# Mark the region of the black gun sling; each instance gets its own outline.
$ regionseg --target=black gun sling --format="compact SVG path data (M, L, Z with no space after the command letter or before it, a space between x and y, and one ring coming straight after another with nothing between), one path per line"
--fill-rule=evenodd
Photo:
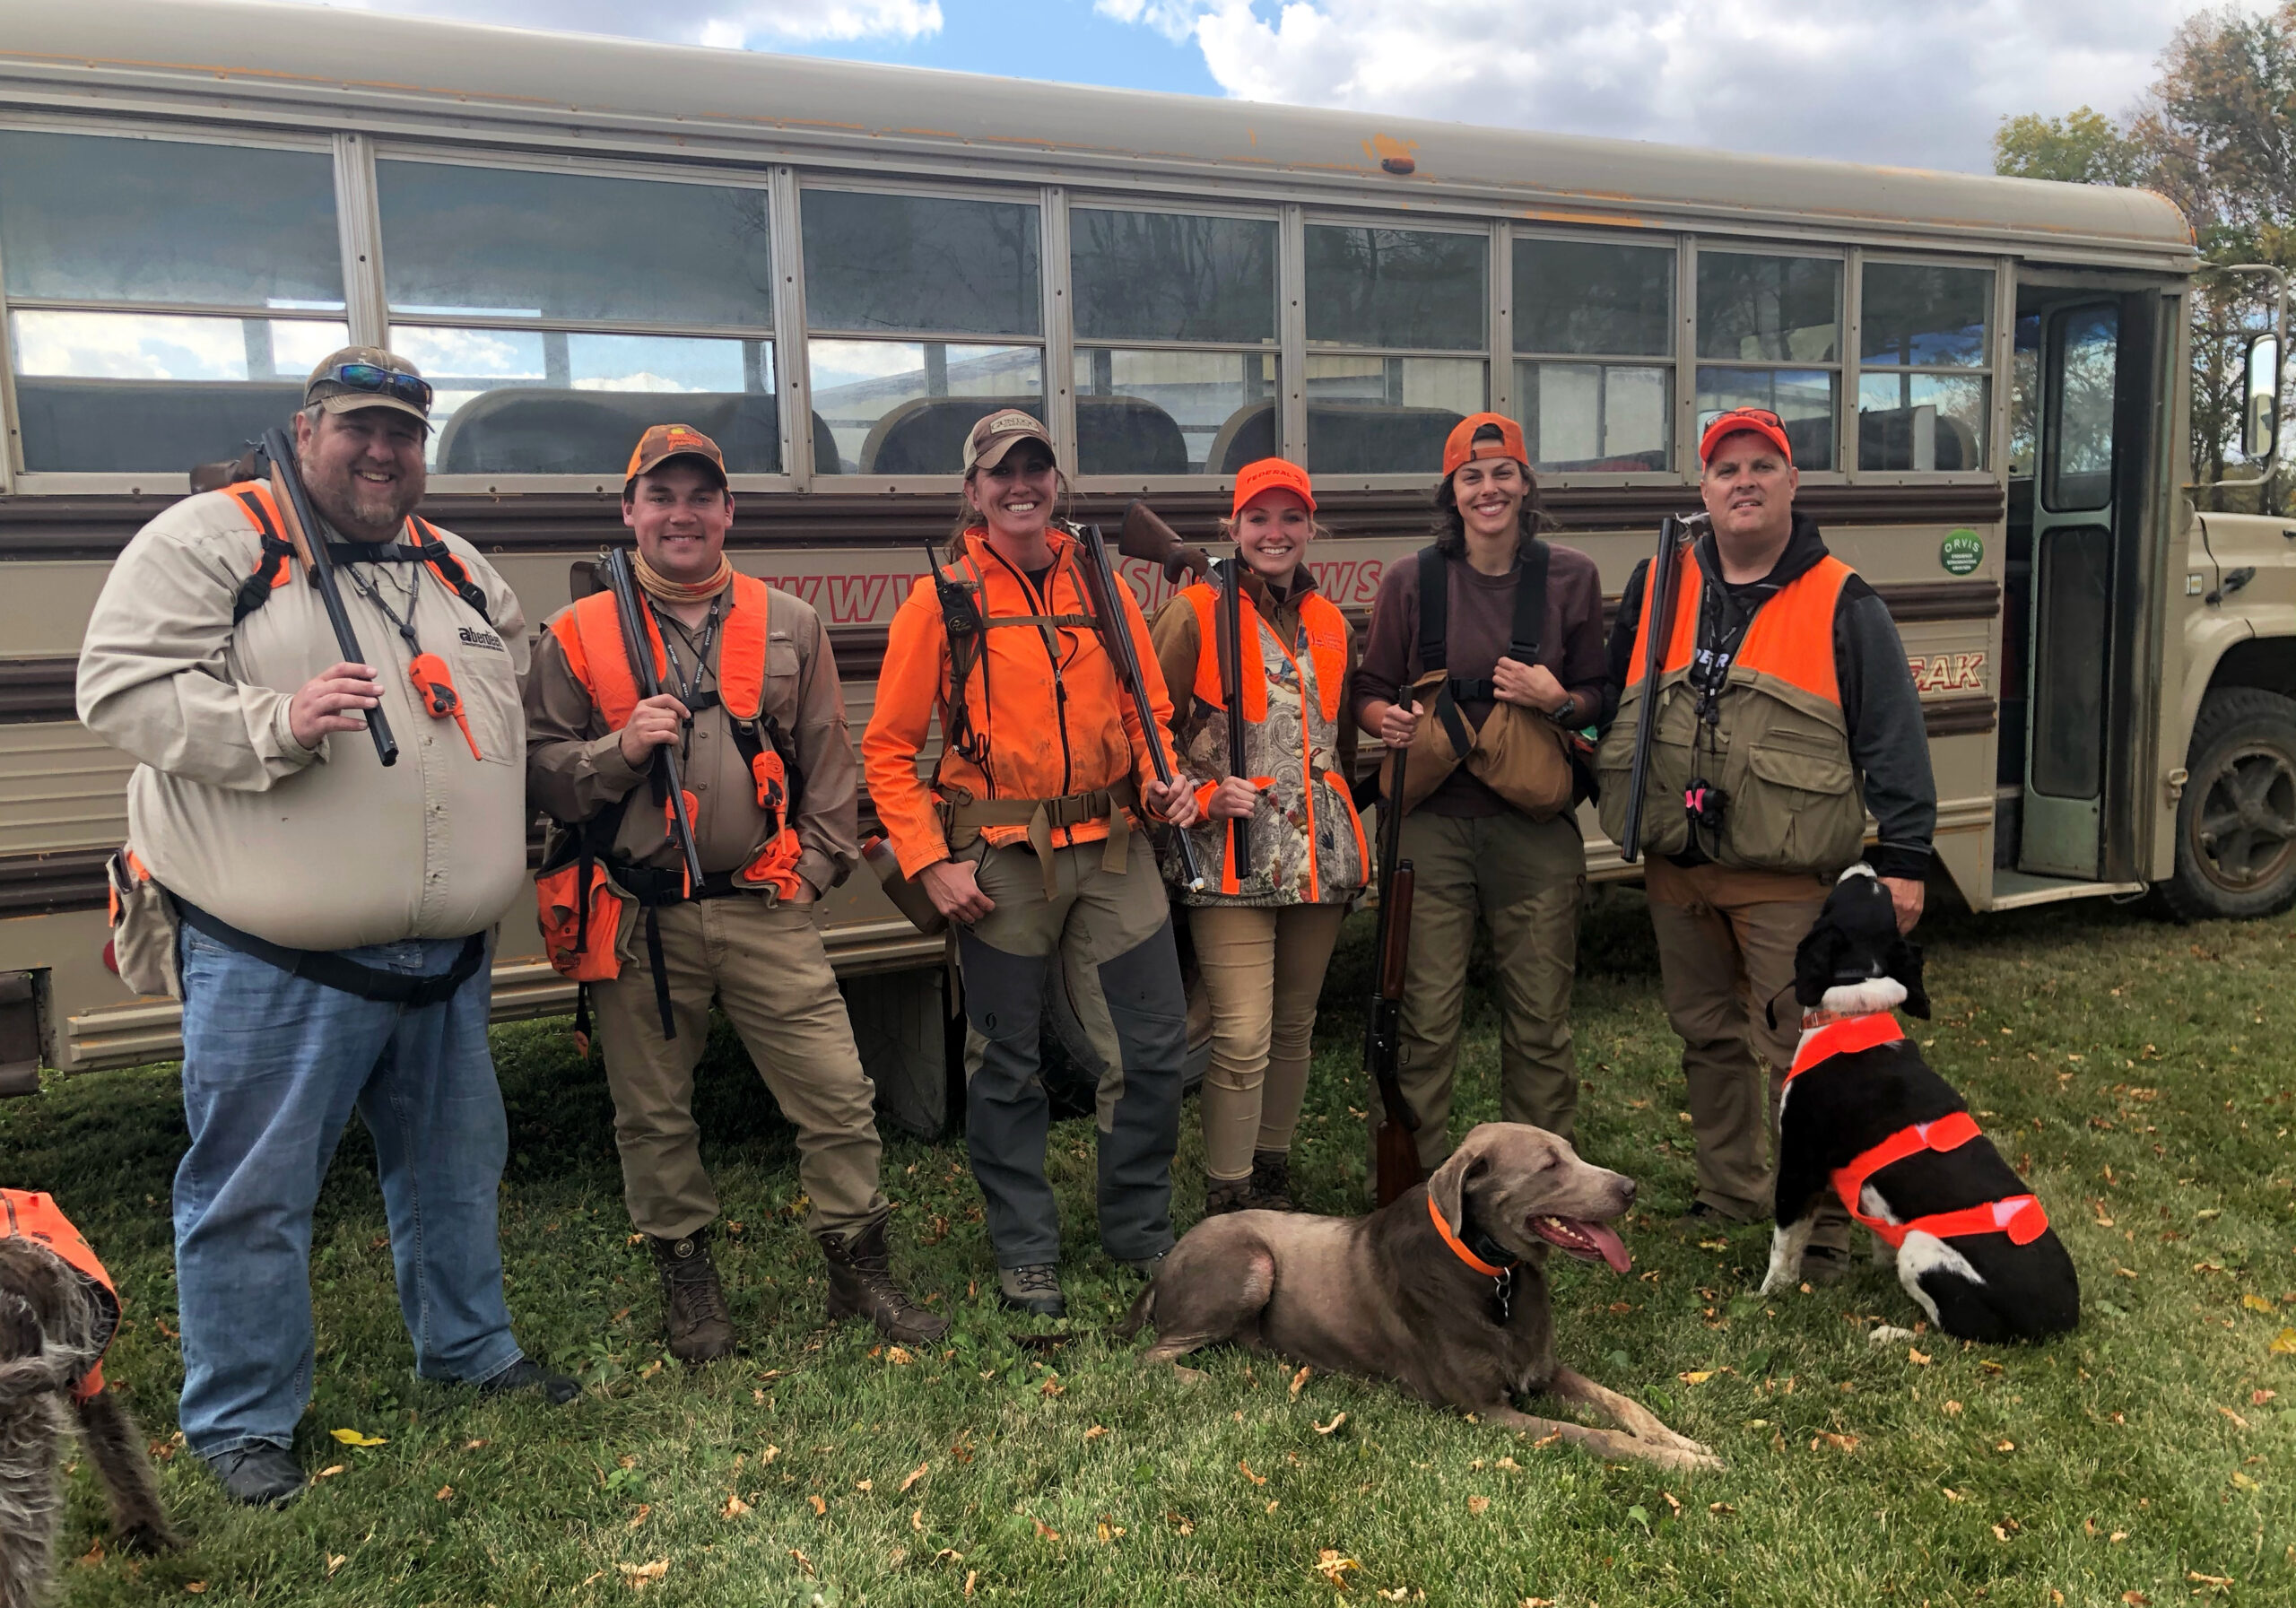
M449 1000L480 969L486 958L486 934L481 931L466 937L452 968L446 973L419 976L368 967L347 960L337 952L296 950L275 944L233 926L180 897L172 896L181 923L231 950L265 961L289 974L373 1002L421 1009Z
M1504 656L1527 666L1536 664L1545 613L1550 551L1545 542L1534 537L1522 548L1515 592L1510 646ZM1435 544L1422 548L1417 556L1418 595L1418 666L1422 674L1448 664L1448 557ZM1498 700L1493 679L1451 677L1445 683L1435 709L1457 752L1464 754L1474 742L1457 706L1464 702Z

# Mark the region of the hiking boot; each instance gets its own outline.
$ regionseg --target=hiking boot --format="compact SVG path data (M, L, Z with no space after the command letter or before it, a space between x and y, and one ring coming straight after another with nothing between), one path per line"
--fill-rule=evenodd
M998 1269L999 1299L1006 1307L1045 1318L1065 1317L1066 1310L1055 1265L1048 1263Z
M734 1330L719 1277L709 1253L705 1228L676 1240L648 1236L648 1244L662 1282L668 1347L673 1355L690 1365L704 1363L731 1356L735 1348Z
M1260 1203L1255 1198L1254 1179L1248 1178L1234 1180L1207 1179L1204 1214L1206 1219L1257 1206Z
M1153 1279L1170 1253L1170 1247L1167 1247L1144 1258L1113 1258L1119 1266L1144 1278Z
M523 1359L477 1385L478 1395L489 1397L537 1391L552 1405L565 1405L581 1395L581 1386L573 1378L551 1373L531 1359Z
M1816 1289L1841 1282L1849 1271L1849 1258L1845 1251L1826 1246L1811 1246L1805 1250L1802 1265L1802 1281Z
M227 1494L237 1503L253 1507L280 1508L301 1494L308 1482L303 1470L288 1449L264 1441L207 1456L204 1461Z
M1677 1233L1710 1235L1724 1234L1746 1225L1743 1221L1730 1217L1703 1201L1694 1201L1688 1210L1673 1221L1672 1227Z
M1251 1204L1256 1209L1292 1212L1298 1210L1289 1194L1289 1151L1255 1151L1250 1178Z
M940 1339L950 1329L949 1321L910 1300L890 1273L886 1218L881 1217L868 1226L842 1239L827 1233L818 1239L829 1265L828 1314L831 1317L864 1317L888 1340L918 1344Z

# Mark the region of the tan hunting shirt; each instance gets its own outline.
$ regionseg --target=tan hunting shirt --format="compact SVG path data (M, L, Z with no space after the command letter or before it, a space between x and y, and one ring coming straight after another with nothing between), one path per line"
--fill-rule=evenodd
M413 650L343 572L343 599L401 751L396 766L383 768L365 732L333 733L307 751L292 736L287 715L292 693L343 658L320 599L298 561L264 604L233 625L235 595L260 561L260 539L240 504L219 491L173 504L137 533L112 569L89 622L78 670L77 711L91 731L139 761L128 787L130 841L161 885L235 926L287 948L337 950L412 938L458 938L493 926L519 894L526 873L525 743L518 681L527 663L526 623L515 594L467 542L439 532L487 598L489 621L423 568L412 621L422 648L447 661L481 757L474 759L458 724L425 714L406 675ZM408 563L361 565L379 594L404 615Z

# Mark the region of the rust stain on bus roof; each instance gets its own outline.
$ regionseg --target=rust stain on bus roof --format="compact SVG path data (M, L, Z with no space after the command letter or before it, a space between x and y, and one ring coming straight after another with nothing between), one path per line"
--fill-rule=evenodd
M1523 210L1516 215L1533 222L1646 228L1654 226L1648 220L1633 215L1606 213L1587 213L1531 208Z

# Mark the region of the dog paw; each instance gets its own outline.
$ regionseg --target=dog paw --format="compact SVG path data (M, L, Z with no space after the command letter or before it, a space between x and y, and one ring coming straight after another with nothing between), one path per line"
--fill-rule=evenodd
M179 1550L182 1543L163 1525L140 1522L117 1533L114 1543L114 1550L146 1554L161 1554Z
M1758 1294L1767 1296L1794 1288L1798 1282L1798 1271L1789 1271L1780 1268L1769 1273L1756 1291Z
M1912 1330L1890 1325L1883 1325L1869 1332L1866 1337L1870 1345L1879 1347L1913 1340L1917 1337Z
M1657 1449L1653 1459L1662 1466L1691 1472L1721 1472L1725 1466L1718 1456L1703 1444L1677 1436Z

